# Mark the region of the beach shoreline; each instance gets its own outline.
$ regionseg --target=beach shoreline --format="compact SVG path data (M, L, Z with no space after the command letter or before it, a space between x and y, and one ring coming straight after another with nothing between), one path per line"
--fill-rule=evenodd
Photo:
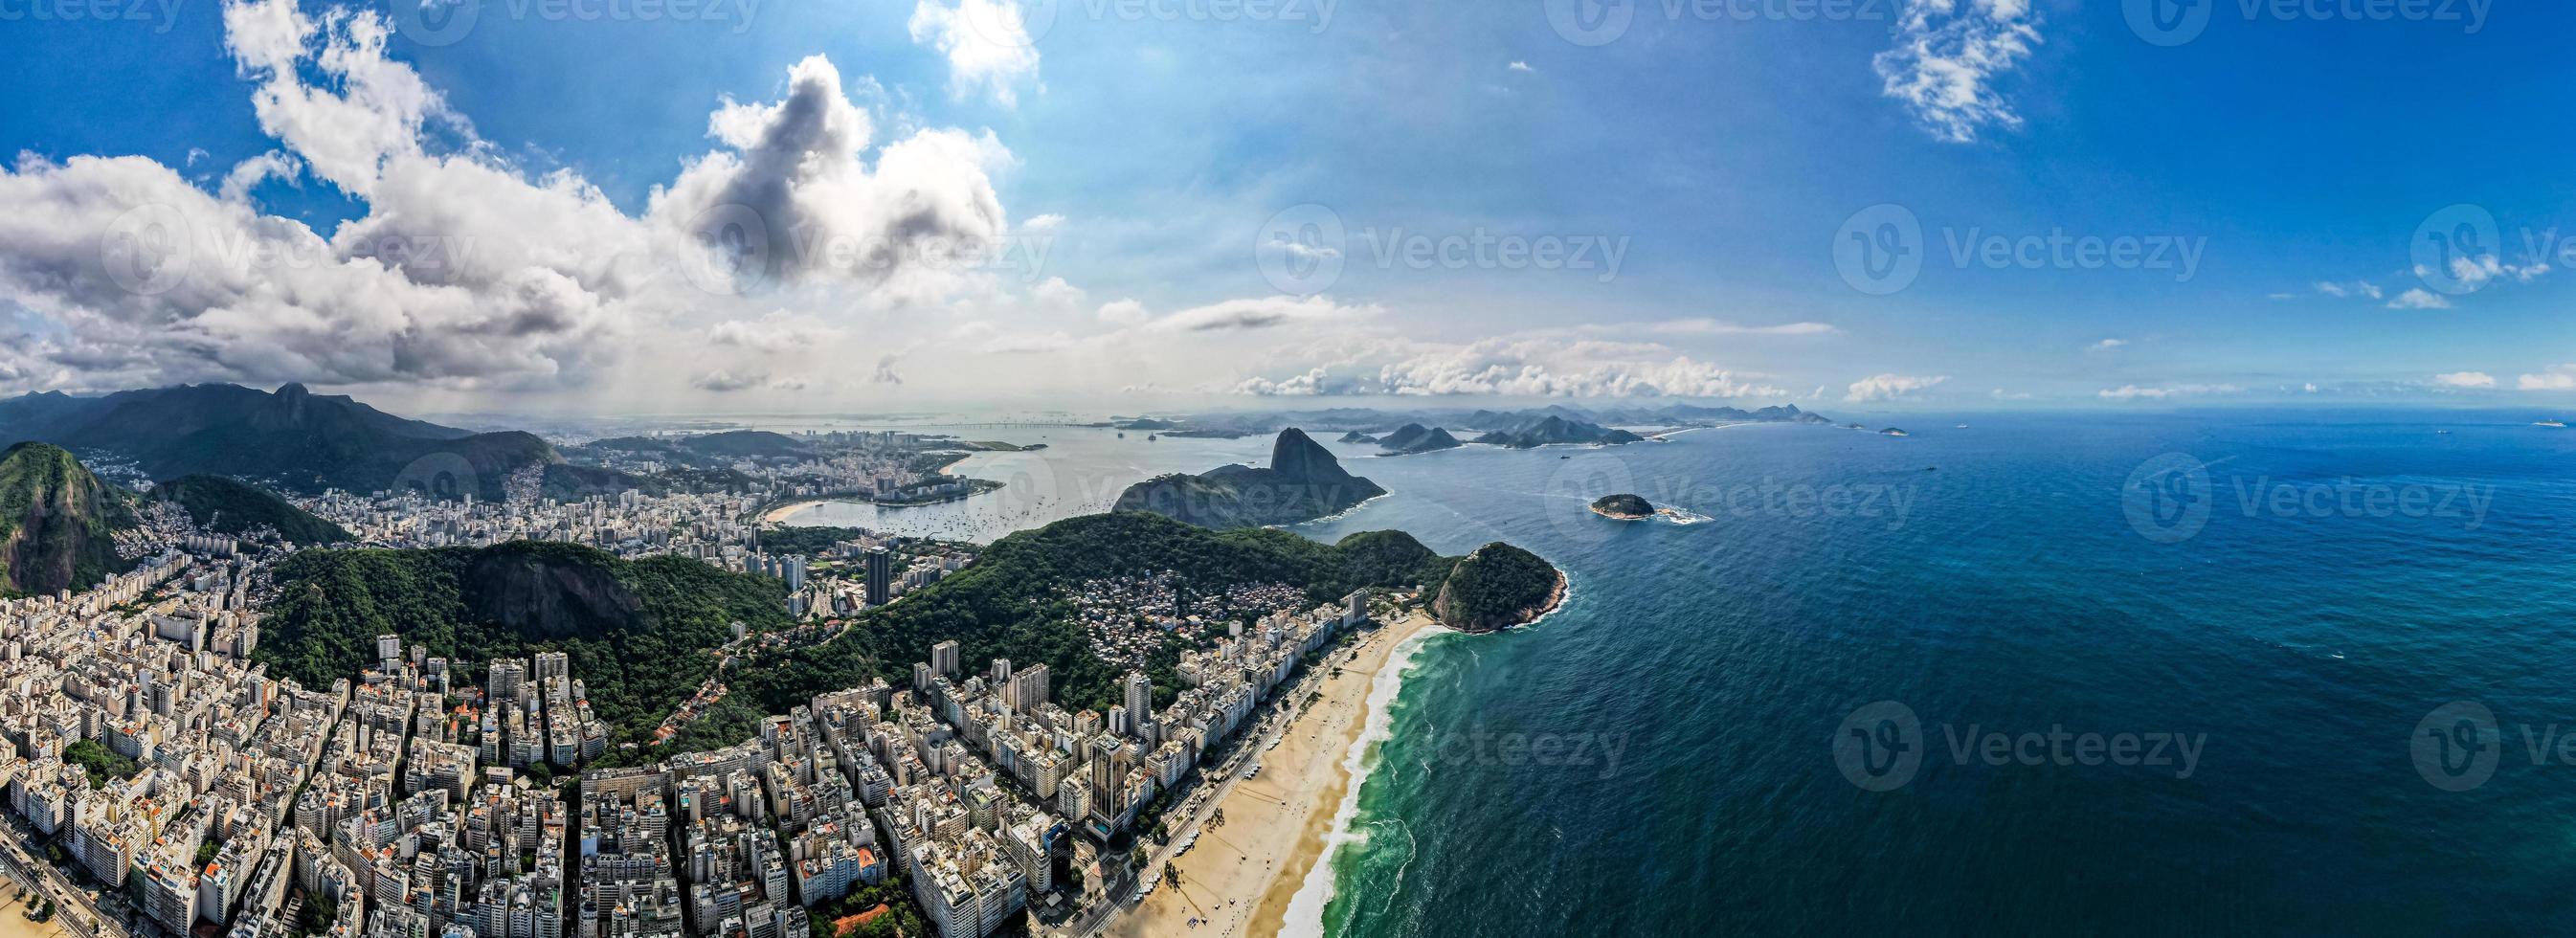
M1263 769L1257 777L1237 781L1216 804L1226 822L1199 826L1197 846L1172 862L1179 875L1126 914L1110 934L1126 936L1201 935L1272 935L1282 933L1293 900L1326 860L1349 795L1362 780L1352 755L1372 722L1382 723L1393 696L1373 700L1372 691L1388 668L1404 668L1410 659L1399 650L1419 647L1421 636L1443 628L1427 613L1415 612L1366 634L1356 646L1334 651L1323 681L1308 692L1317 696L1278 737L1280 743L1256 757Z

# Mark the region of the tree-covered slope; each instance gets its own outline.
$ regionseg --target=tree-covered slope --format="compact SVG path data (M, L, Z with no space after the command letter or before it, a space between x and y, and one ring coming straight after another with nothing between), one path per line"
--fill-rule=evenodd
M1505 543L1493 542L1478 549L1456 564L1437 593L1433 610L1443 625L1467 631L1489 631L1526 623L1553 605L1563 581L1561 573L1539 556Z
M66 450L47 444L21 441L0 454L0 591L28 594L85 589L131 565L116 555L114 535L137 525L133 494L99 479Z
M1209 592L1240 584L1282 583L1301 588L1311 603L1331 602L1364 587L1406 588L1440 582L1456 559L1442 558L1403 532L1360 532L1332 546L1278 529L1212 531L1148 512L1120 512L1069 519L997 540L969 568L887 607L868 611L850 633L828 644L772 654L735 672L734 691L774 714L819 692L856 686L877 675L900 684L938 641L958 640L964 665L976 669L996 657L1048 665L1058 700L1070 708L1104 707L1114 701L1120 671L1095 657L1061 590L1088 581L1172 570L1194 591ZM1161 691L1174 689L1168 661L1160 661L1148 671Z
M305 551L289 557L276 571L278 594L254 657L313 688L356 675L373 660L375 635L394 634L453 660L470 680L479 680L491 660L555 650L569 652L574 675L584 680L595 712L625 732L647 731L696 690L715 665L708 651L730 640L730 623L740 620L756 630L787 625L782 585L773 579L720 570L695 560L667 556L628 561L588 547L550 542L514 542L478 549Z
M193 475L159 483L152 493L160 499L179 505L201 529L237 536L271 528L289 542L311 545L345 542L354 539L345 529L303 510L275 494L252 485L221 476Z

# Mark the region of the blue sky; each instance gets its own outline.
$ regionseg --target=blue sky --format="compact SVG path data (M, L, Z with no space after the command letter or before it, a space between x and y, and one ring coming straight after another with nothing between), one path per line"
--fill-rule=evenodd
M2212 2L2189 42L2150 43L2119 2L1653 2L1306 3L727 2L693 8L481 0L455 35L456 9L303 3L268 53L294 58L281 77L255 66L256 22L286 22L287 0L83 5L141 18L64 23L67 2L0 2L0 146L24 156L0 192L34 206L0 278L21 342L0 373L13 389L95 389L166 380L304 381L434 407L847 410L888 403L1074 401L1130 409L1318 404L1305 398L1709 396L1825 407L2149 406L2286 400L2562 404L2576 389L2563 263L2543 237L2575 230L2562 161L2576 143L2554 112L2576 85L2560 43L2576 13L2558 4ZM750 192L772 231L995 239L1023 260L881 274L778 259L757 285L691 291L617 264L670 268L705 206ZM193 239L291 218L318 244L286 289L195 253L177 288L84 287L143 205L169 206ZM796 135L788 107L733 142L710 133L720 107L756 109L826 87L859 130L828 173L763 180L761 153ZM1877 229L1893 205L1921 269L1893 283L1836 262L1859 212ZM2421 234L2484 218L2495 237L2419 272ZM390 261L362 232L473 252L472 270ZM2092 270L2036 241L2052 235L2138 256ZM1569 251L1569 267L1474 253L1475 241ZM273 152L284 166L229 194L225 174ZM204 197L172 193L153 167L82 160L142 156ZM1626 26L1570 38L1550 20ZM253 96L278 87L292 99L263 116ZM1278 241L1280 220L1334 223Z

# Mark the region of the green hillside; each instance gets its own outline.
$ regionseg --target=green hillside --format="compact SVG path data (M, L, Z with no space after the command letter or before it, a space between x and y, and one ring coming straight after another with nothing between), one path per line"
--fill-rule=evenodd
M345 542L355 539L347 530L307 512L269 491L228 478L208 475L193 475L159 483L152 494L181 507L199 527L222 534L238 536L270 528L286 540L303 546Z
M116 554L115 533L136 527L135 496L95 477L69 451L43 443L21 442L0 453L0 591L16 594L43 594L65 589L82 590L132 565Z
M757 630L787 625L783 586L774 579L724 571L695 560L667 556L628 561L589 547L551 542L513 542L486 548L304 551L285 560L276 571L278 594L254 657L309 687L327 687L334 678L354 678L374 660L374 637L392 633L455 661L470 679L478 682L491 659L566 651L598 715L627 733L650 730L710 674L716 662L706 652L730 640L730 622L741 621Z

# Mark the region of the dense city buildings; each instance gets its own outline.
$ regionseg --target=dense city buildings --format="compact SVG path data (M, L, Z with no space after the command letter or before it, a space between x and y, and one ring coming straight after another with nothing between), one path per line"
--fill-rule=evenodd
M376 635L360 669L316 688L273 676L254 658L271 571L294 547L273 536L216 537L159 512L126 544L136 566L83 592L0 600L0 791L23 826L9 838L10 876L42 893L81 936L218 931L245 938L321 933L348 938L623 938L664 935L817 938L845 922L904 912L943 936L986 936L1029 913L1061 920L1136 883L1134 829L1160 796L1191 783L1199 760L1239 730L1302 659L1364 616L1362 599L1301 611L1285 586L1211 597L1192 615L1172 606L1168 578L1150 575L1085 592L1085 613L1187 640L1173 686L1158 687L1141 669L1127 674L1108 713L1062 706L1047 663L973 659L957 640L940 641L902 687L880 681L825 694L761 721L749 739L640 766L597 769L617 732L597 714L573 657L557 649L492 660L455 660L404 634ZM761 549L752 496L693 495L487 502L334 493L305 503L370 545L417 548L535 539L588 544L627 557L674 554L776 578L801 624L787 633L743 633L713 654L835 635L822 618L889 602L973 561L972 549L865 534L777 554ZM1097 632L1093 655L1121 662L1137 632ZM669 718L680 726L723 690L714 679Z

